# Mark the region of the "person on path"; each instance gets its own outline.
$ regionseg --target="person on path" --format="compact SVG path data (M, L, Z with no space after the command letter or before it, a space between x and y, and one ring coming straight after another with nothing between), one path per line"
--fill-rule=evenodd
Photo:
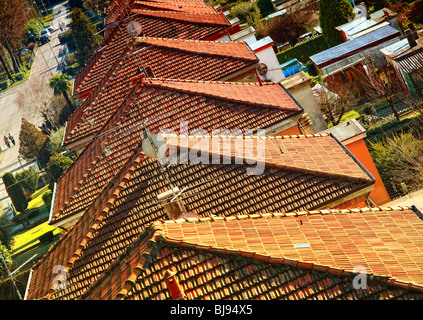
M11 142L12 142L13 146L17 145L16 144L15 141L13 137L10 133L8 133L8 137Z
M7 137L5 135L4 137L4 141L7 147L10 148L10 143Z

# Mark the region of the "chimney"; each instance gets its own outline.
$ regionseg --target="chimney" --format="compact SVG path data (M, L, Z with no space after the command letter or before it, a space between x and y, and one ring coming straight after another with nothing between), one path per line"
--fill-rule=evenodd
M179 283L176 277L176 273L172 270L166 270L164 277L166 285L170 293L172 299L177 300L186 300L186 296L183 289Z
M407 31L406 29L405 35L409 43L410 47L411 48L415 47L417 44L416 40L412 31L408 29Z
M384 9L384 11L383 9L384 16L389 17L390 15L388 11Z
M183 201L178 197L180 196L176 197L174 196L179 194L179 189L180 188L176 187L172 190L168 190L161 193L157 196L158 199L162 205L167 215L170 220L175 220L179 218L181 216L185 214L186 210L184 206Z

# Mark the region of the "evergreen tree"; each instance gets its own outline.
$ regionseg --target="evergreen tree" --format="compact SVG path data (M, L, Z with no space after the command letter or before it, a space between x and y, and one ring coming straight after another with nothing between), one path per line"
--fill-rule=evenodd
M25 197L23 189L21 185L22 184L19 184L11 172L6 172L2 177L3 182L5 186L7 194L8 194L16 210L21 213L25 211L28 205L28 203Z
M74 111L74 107L69 97L68 91L69 92L70 91L72 86L70 81L69 80L71 77L65 74L58 74L60 75L56 75L50 79L49 84L52 89L53 89L54 95L63 95L64 98L70 108L73 113Z
M33 160L37 158L43 158L43 150L45 148L47 141L47 136L36 128L36 127L25 119L22 119L21 130L19 136L19 153L25 160L29 161Z
M88 18L81 9L77 8L72 11L70 16L72 20L71 32L77 51L75 52L75 56L80 66L83 67L97 48L96 30Z
M352 5L350 4L348 0L320 0L319 6L320 10L319 16L320 26L322 30L323 36L325 40L329 47L335 46L343 42L342 38L339 31L335 29L337 27L348 22L348 18L352 18L355 16Z

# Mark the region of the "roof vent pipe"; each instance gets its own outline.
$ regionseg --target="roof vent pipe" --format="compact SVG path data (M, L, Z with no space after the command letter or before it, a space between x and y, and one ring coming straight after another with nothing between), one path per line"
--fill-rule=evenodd
M172 270L166 270L164 277L166 285L170 293L172 299L175 300L186 300L186 296L182 287L179 283L176 277L176 273Z

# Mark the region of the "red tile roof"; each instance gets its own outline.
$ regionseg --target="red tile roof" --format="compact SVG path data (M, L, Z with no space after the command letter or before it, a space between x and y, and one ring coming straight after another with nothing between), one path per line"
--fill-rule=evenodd
M123 48L133 41L126 29L127 24L131 21L140 23L142 27L143 36L152 37L205 40L216 40L215 37L220 37L221 33L228 29L230 26L224 15L216 13L192 13L140 10L136 10L130 20L121 21L118 28L116 25L110 25L110 29L101 43L99 48L76 77L74 83L74 95L85 90L81 87L88 73L97 72L96 68L107 70L117 57L121 55Z
M231 26L229 22L223 13L216 13L218 12L210 13L193 13L189 12L169 11L147 10L133 9L130 11L134 14L138 14L144 16L149 17L166 20L171 20L192 23L204 25L223 26L229 27Z
M188 299L351 299L423 299L423 253L420 239L423 235L423 221L409 208L365 208L343 210L301 211L286 213L268 213L222 217L191 218L169 221L157 221L140 234L135 234L131 244L121 250L121 254L108 264L92 282L80 274L70 271L68 288L44 297L52 299L70 299L78 297L84 299L171 299L169 291L164 282L164 275L171 269L176 270L176 276ZM352 285L358 266L365 268L367 282L366 288L357 290ZM95 262L82 251L79 258L85 261L85 274L95 273ZM37 266L33 274L28 298L42 298L33 294L37 287L34 278L43 270ZM94 250L92 242L107 244L96 240L100 233L96 235L83 251ZM115 231L114 238L124 235Z
M133 7L134 9L149 10L163 10L176 11L192 13L216 13L216 10L212 7L207 6L204 2L200 1L191 1L183 3L178 2L176 3L162 3L146 1L136 1Z
M157 77L186 79L184 78L207 80L216 80L225 79L241 72L246 68L252 68L258 61L258 59L245 43L231 42L185 40L145 37L140 37L135 40L136 44L135 48L122 47L124 48L117 48L114 55L108 57L107 62L103 64L99 63L94 67L89 68L90 72L86 74L83 72L79 74L77 87L73 92L79 95L86 95L94 89L105 76L110 76L111 71L117 66L116 61L124 58L129 55L134 54L137 56L138 65L134 70L139 68L142 64L150 66ZM117 54L118 49L121 51Z
M172 123L173 128L176 120L193 120L190 124L196 128L211 129L227 128L231 130L235 128L245 129L247 125L251 129L264 128L277 124L284 120L303 112L280 84L270 83L261 86L256 83L209 82L182 80L166 80L152 79L151 83L147 82L141 85L142 89L134 94L143 100L147 97L159 96L165 94L177 97L182 94L186 95L187 102L179 105L167 99L163 101L158 111L155 100L147 100L144 105L151 105L150 110L146 109L147 114L152 117L151 110L157 110L156 116L169 112L174 112L178 109L179 115ZM110 118L128 95L131 88L127 85L128 79L136 75L137 68L131 67L129 63L124 63L124 70L130 68L132 72L129 77L123 72L118 72L115 78L110 79L110 85L106 87L93 103L87 106L83 105L83 114L78 113L71 117L70 123L74 126L67 126L63 143L65 146L87 137L97 134L106 121ZM211 70L208 65L199 63L200 71L205 68ZM192 73L188 73L189 69L188 65L186 76L196 73L196 69L190 69ZM216 108L220 109L223 114L216 114ZM188 114L188 109L192 113L196 109L195 113ZM152 54L149 58L156 58ZM133 63L138 63L135 58ZM118 90L121 86L123 90ZM206 76L208 72L202 75Z
M81 295L128 246L132 244L142 230L152 222L166 217L163 207L157 202L157 197L166 185L161 177L159 162L145 157L140 150L140 128L134 126L137 120L133 113L129 112L123 126L110 133L103 150L108 147L110 152L105 152L100 156L77 192L87 194L80 199L89 199L91 203L82 203L84 213L69 232L58 241L34 268L29 299L43 297L48 291L48 286L54 277L51 268L55 265L68 266L69 286L63 293L67 298L75 298ZM182 198L188 211L194 212L203 217L214 215L220 216L236 214L240 212L248 214L259 212L300 210L317 208L372 184L372 179L346 179L339 175L330 175L273 165L269 167L260 175L246 175L247 164L233 164L210 165L189 163L170 167L168 171L175 185L184 191ZM289 139L297 141L298 151L311 139L321 142L323 148L332 137L327 136L276 138L280 140ZM337 143L330 154L343 154L347 158L351 156Z

